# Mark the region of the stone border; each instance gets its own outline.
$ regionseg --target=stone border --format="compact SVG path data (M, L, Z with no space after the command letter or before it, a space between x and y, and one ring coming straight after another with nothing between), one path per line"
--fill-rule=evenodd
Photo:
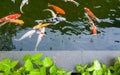
M8 58L8 57L12 59L10 60L19 60L21 64L22 63L24 62L21 62L21 58L26 54L32 54L30 55L36 54L41 52L43 53L43 57L46 56L47 56L51 57L59 68L63 68L62 67L69 71L72 70L70 71L74 71L75 65L79 63L84 64L82 65L90 63L91 64L93 60L97 59L98 60L102 63L103 63L109 66L110 65L114 63L114 60L118 57L116 56L120 56L120 51L0 51L0 60L3 60L4 58Z

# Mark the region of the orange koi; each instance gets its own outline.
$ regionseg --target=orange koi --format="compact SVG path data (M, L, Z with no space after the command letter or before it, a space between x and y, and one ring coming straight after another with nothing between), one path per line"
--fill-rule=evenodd
M94 20L95 18L97 22L100 22L100 20L93 14L91 10L86 7L84 9L89 16L91 16Z
M97 30L95 25L91 18L89 17L87 13L85 13L85 14L89 21L91 25L91 30L94 35L98 34L97 33Z
M4 17L0 19L0 22L2 22L6 21L10 19L16 19L20 17L22 15L20 14L15 13L17 14L12 14Z
M48 3L48 7L52 7L57 13L62 14L64 15L65 13L65 11L59 7L55 5Z

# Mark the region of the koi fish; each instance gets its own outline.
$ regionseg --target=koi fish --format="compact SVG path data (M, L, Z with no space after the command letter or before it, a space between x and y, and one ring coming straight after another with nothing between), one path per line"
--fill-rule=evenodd
M40 23L39 24L33 27L33 29L39 29L47 26L51 24L52 23L43 23L45 24Z
M31 30L27 32L19 39L16 39L16 41L20 41L28 37L31 38L31 36L37 31L35 30Z
M87 13L85 13L85 14L89 21L91 25L91 30L94 35L98 34L97 33L97 30L95 25L91 18L89 17Z
M48 7L52 7L58 14L63 14L64 16L65 12L65 11L59 7L55 5L48 3Z
M57 17L53 18L49 18L42 20L35 20L36 22L41 23L52 23L56 24L62 21L66 21L66 18L62 17Z
M4 17L0 19L0 22L4 22L4 21L12 19L16 19L20 17L22 15L17 13L16 14L12 14Z
M63 0L66 2L71 2L75 4L77 6L81 5L80 4L74 0Z
M28 0L22 0L20 7L20 12L23 13L24 13L22 10L23 7L26 3L28 6Z
M96 19L96 21L100 23L101 21L93 14L91 10L86 7L84 9L88 15L95 19Z
M21 25L25 23L23 22L25 21L17 19L13 20L15 19L10 19L9 22L15 23L17 26L17 24Z
M42 38L45 34L45 27L41 28L40 29L40 33L38 37L37 42L35 46L35 51L37 51L37 48L42 39Z
M54 18L58 16L54 13L54 11L50 9L45 9L42 11L50 11L52 15L53 19Z
M0 23L0 27L4 25L9 22L14 23L17 25L17 24L21 25L25 23L24 22L23 20L15 19L10 19L6 21L1 24Z

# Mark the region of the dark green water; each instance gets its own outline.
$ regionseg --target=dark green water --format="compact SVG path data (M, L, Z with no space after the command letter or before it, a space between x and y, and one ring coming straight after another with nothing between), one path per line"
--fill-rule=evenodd
M66 15L61 15L66 18L69 23L64 22L60 22L60 23L54 26L53 25L46 27L46 34L42 39L42 40L39 45L38 50L84 50L120 50L120 0L75 0L81 4L77 7L72 3L68 2L65 2L61 0L29 0L29 4L24 6L23 8L23 12L24 12L20 18L18 18L24 20L25 24L21 26L20 25L16 25L12 23L9 23L4 26L0 28L0 50L8 50L6 51L13 50L23 50L21 51L30 50L34 50L38 35L36 32L31 38L27 38L21 41L17 41L14 39L17 39L21 37L24 33L32 29L33 26L37 24L35 21L35 20L40 19L45 19L52 16L51 15L49 12L45 12L42 10L49 8L47 5L48 5L48 3L54 4L60 7L66 11ZM19 7L21 3L22 0L16 0L16 2L14 3L10 0L0 0L0 18L1 18L7 15L15 13L20 13ZM93 35L91 32L90 27L88 20L85 16L84 13L85 13L84 8L85 7L87 7L103 22L99 23L95 21L94 22L97 27L98 33L97 35Z

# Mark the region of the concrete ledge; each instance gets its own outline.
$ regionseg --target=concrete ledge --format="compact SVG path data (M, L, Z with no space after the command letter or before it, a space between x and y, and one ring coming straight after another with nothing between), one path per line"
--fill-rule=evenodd
M8 57L12 59L10 60L16 60L16 59L20 61L20 64L21 62L22 64L21 59L25 54L32 54L30 55L36 54L41 52L43 53L43 57L46 56L48 56L52 58L58 67L62 67L69 71L72 70L74 71L75 65L79 63L83 64L87 64L89 63L91 64L93 60L97 59L98 60L102 63L103 63L109 66L110 65L112 64L117 57L118 56L120 56L120 51L35 51L37 52L33 51L1 51L0 54L0 60L5 59L3 58L8 58Z

